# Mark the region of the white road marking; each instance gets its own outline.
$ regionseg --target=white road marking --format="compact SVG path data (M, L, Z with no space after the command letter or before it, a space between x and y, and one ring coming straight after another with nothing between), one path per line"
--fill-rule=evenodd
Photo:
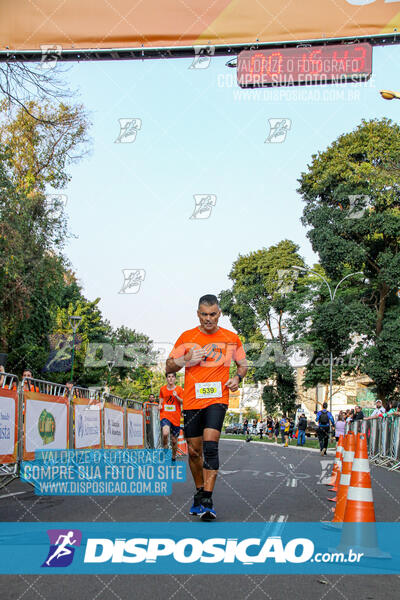
M297 479L294 478L290 479L288 478L286 482L286 486L289 487L297 487Z
M289 515L280 515L276 518L275 514L270 516L269 522L275 523L273 527L266 525L262 537L266 537L267 534L272 537L281 535L287 521Z
M23 494L32 493L29 491L19 491L21 492L17 492L1 495L0 496L0 500L4 498L10 497Z

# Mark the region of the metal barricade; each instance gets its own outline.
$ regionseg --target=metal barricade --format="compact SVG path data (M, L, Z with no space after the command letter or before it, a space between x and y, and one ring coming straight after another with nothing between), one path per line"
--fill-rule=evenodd
M103 406L102 401L102 393L98 390L94 390L77 386L73 386L70 391L69 447L75 449L96 449L102 447L102 410Z
M388 455L389 451L390 431L390 424L388 419L379 418L377 425L378 431L380 432L379 439L378 455L374 458L374 463L379 466L383 466L391 459Z
M103 405L102 422L102 448L108 448L121 449L125 448L126 444L125 426L126 420L126 400L114 395L106 393L103 393L102 398Z
M143 406L145 415L146 425L146 448L157 449L162 447L161 431L160 422L159 407L158 403L145 402Z
M18 377L14 374L4 372L0 372L0 430L1 434L0 449L0 489L5 487L18 476L18 468L20 459L18 439L19 423L21 417L20 396L18 392Z
M370 430L371 434L370 439L369 456L371 462L375 462L379 460L381 443L381 428L379 422L378 424L378 419L371 419L369 421L371 429Z
M35 456L35 451L45 449L68 449L69 445L69 390L65 385L32 378L23 378L20 385L20 397L21 417L19 421L19 431L18 435L19 445L19 455L21 460L33 460Z
M361 431L367 434L369 460L376 465L392 471L400 468L400 417L395 415L388 415L390 416L381 417L365 420Z
M130 399L126 399L126 415L125 430L126 448L147 448L146 439L146 431L144 409L142 402Z
M393 463L389 468L390 471L400 469L400 417L396 416L397 417L393 417L392 424L391 452L391 455Z

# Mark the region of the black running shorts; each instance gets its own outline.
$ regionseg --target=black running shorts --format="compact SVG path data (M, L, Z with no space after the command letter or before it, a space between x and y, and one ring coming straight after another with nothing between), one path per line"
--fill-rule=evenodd
M223 403L216 403L202 409L183 410L184 424L184 433L186 438L201 437L205 428L210 428L215 429L221 432L225 415L228 405Z

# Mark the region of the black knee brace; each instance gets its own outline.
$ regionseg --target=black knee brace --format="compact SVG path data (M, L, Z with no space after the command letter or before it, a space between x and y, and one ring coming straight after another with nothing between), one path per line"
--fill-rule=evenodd
M212 441L203 441L203 447L204 459L203 468L210 470L219 470L218 442Z

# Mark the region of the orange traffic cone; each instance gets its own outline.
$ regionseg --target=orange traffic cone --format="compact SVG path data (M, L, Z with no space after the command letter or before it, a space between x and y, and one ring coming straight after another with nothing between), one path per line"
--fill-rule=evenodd
M338 486L342 464L343 443L343 437L341 434L337 445L335 459L332 472L331 479L326 485L331 486L335 486L330 491L338 492Z
M340 476L338 493L337 494L337 503L334 516L332 522L343 522L347 500L348 486L349 488L355 450L356 440L353 432L349 432L346 437L344 448L342 466L342 471Z
M343 521L346 522L375 522L375 514L372 494L370 470L369 465L367 444L365 434L358 434L355 454L353 462L350 483L348 490L346 506Z
M188 448L187 443L184 437L182 429L180 429L180 433L179 435L178 442L177 455L182 456L186 456L188 453Z
M356 440L353 432L349 432L345 437L344 444L344 448L342 464L342 469L340 477L338 493L337 494L337 503L335 509L335 513L332 521L324 524L329 528L340 529L342 526L346 505L348 488L350 484L351 473L355 450Z
M338 444L336 456L337 464L335 461L334 469L336 465L335 480L332 487L327 491L331 492L338 492L340 480L340 475L342 470L343 448L344 441L343 440L343 436L340 436ZM337 498L337 495L331 498L328 498L329 501L336 502Z
M344 514L342 534L340 544L337 550L352 548L353 551L361 552L367 557L388 558L391 556L379 550L375 522L376 524L374 505L371 484L371 480L366 436L363 432L357 435L357 443L347 495L347 501Z

